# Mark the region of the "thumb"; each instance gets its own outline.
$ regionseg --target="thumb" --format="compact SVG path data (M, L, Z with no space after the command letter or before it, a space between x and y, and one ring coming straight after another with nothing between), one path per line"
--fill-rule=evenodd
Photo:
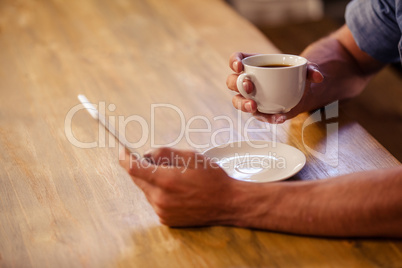
M319 71L318 66L319 65L309 62L307 66L307 80L313 83L319 83L323 82L324 78L323 74Z

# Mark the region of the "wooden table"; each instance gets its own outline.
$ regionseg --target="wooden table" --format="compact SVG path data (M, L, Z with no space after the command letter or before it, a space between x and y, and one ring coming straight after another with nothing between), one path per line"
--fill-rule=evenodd
M305 114L276 127L249 120L249 128L265 129L265 132L249 131L246 138L244 131L249 115L238 113L231 105L231 94L224 83L229 72L228 57L234 51L272 53L278 50L249 23L236 14L227 4L219 0L192 1L188 0L121 0L111 1L5 0L0 3L0 180L0 267L7 267L255 267L400 267L402 263L402 243L398 240L313 238L230 227L175 229L161 225L144 196L118 164L118 150L113 141L84 110L77 110L77 94L84 94L106 112L115 121L133 116L125 131L131 142L140 144L140 153L155 145L164 145L175 142L178 148L202 148L234 140L253 139L277 140L299 148L307 155L307 165L294 179L313 180L356 171L395 166L401 164L357 124L347 120L337 108L327 109L326 120ZM73 146L76 141L85 142L90 148L95 142L95 148L86 149ZM204 132L187 132L181 137L183 126L188 129L203 128Z

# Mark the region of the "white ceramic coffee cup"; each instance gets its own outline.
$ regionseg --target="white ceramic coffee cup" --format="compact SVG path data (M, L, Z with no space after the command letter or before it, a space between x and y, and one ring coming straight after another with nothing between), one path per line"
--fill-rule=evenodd
M242 60L244 68L244 72L240 74L237 80L237 87L241 95L246 98L254 100L257 104L257 110L262 113L273 114L287 112L297 105L303 96L306 80L307 64L307 60L301 56L282 54L263 54L248 57ZM244 79L249 79L254 85L254 91L248 95L243 86ZM291 65L288 67L258 67L265 65Z

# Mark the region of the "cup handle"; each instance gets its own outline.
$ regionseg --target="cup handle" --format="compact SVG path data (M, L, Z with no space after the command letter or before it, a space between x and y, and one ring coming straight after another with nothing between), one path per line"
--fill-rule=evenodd
M247 78L247 74L246 73L241 73L237 79L237 87L239 91L240 94L244 97L250 99L252 99L252 95L247 93L244 88L243 85L244 79Z

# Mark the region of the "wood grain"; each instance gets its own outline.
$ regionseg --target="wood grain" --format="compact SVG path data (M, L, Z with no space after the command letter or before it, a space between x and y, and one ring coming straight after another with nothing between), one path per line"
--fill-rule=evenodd
M106 114L118 122L118 116L143 118L150 132L137 120L127 124L126 133L131 142L139 142L145 134L146 142L138 149L142 153L154 144L167 144L180 137L183 116L187 125L194 116L205 118L212 124L209 133L193 133L179 139L176 146L186 148L204 147L247 138L277 140L297 147L307 155L308 164L294 179L313 180L356 171L395 166L401 164L356 123L329 109L325 115L332 115L332 121L309 123L314 117L306 113L276 128L254 120L250 124L255 129L267 129L265 133L244 133L244 125L251 117L237 112L231 105L231 94L224 83L229 72L228 57L234 51L269 53L279 52L263 35L220 0L191 1L125 0L110 1L102 0L73 1L45 0L5 0L0 2L0 181L0 267L239 267L252 266L287 267L398 267L402 265L401 242L389 240L309 238L269 232L228 227L215 227L191 229L172 229L161 225L141 192L118 165L118 150L112 138L98 129L97 123L83 109L74 114L71 125L65 126L70 111L78 104L77 95L84 94L95 104L104 105ZM71 128L75 138L83 142L97 142L96 148L84 149L72 145L65 132ZM188 125L192 128L206 128L206 122L199 118ZM211 138L211 134L232 127L232 131L223 131ZM338 129L326 129L333 122Z

